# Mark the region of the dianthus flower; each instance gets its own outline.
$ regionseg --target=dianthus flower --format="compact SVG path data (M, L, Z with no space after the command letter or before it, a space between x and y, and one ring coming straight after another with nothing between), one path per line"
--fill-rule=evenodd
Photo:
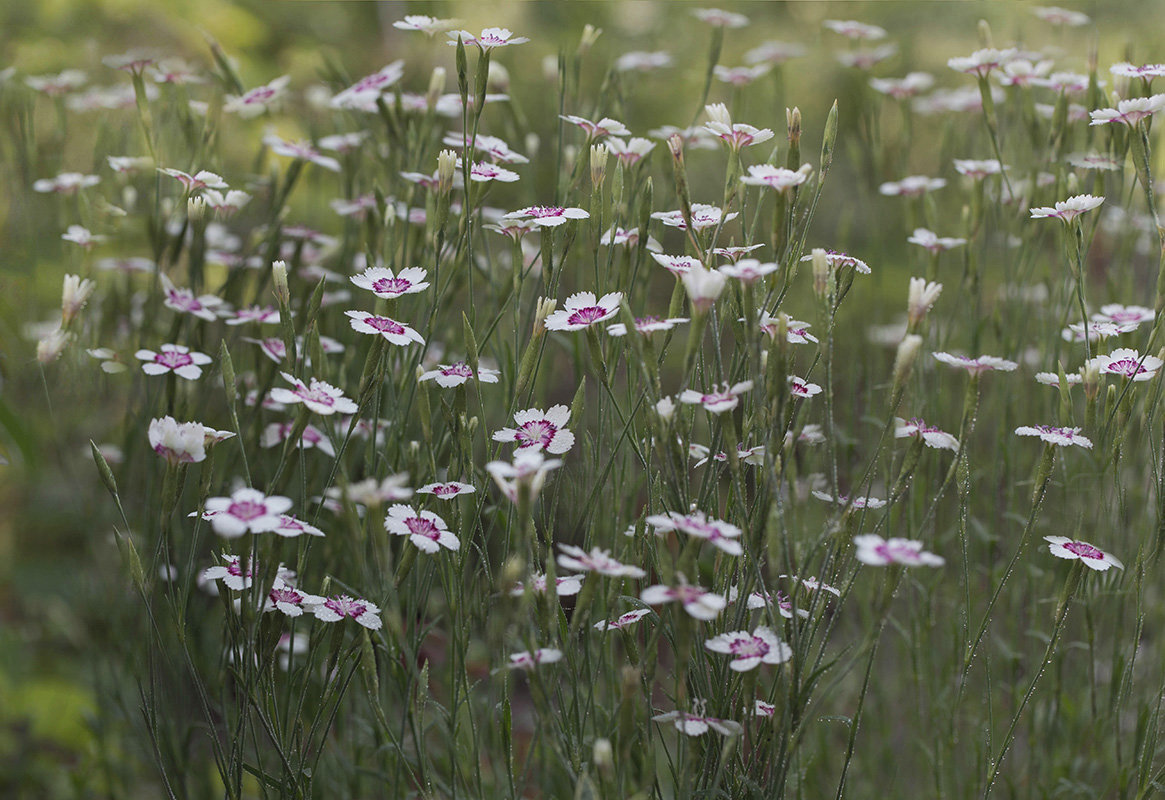
M458 362L450 365L440 363L436 369L425 371L418 377L419 381L435 380L439 386L446 388L463 385L469 380L474 378L482 383L498 383L500 371L479 365L476 375L466 362Z
M651 613L650 609L636 609L625 613L612 620L601 620L593 624L594 629L601 631L622 630L639 621L644 617Z
M360 333L381 336L390 343L397 346L407 346L411 343L424 344L424 337L410 326L387 317L356 310L345 311L345 315L349 317L352 329Z
M706 540L722 551L733 556L739 556L744 552L739 539L742 534L741 529L736 526L722 520L707 517L704 513L698 510L693 510L686 514L675 512L668 512L664 514L648 516L645 522L655 528L656 535L674 531L681 532L693 537Z
M734 736L743 733L743 728L738 722L706 716L704 711L705 701L699 700L693 700L693 707L699 708L699 713L691 714L679 711L673 711L653 716L652 720L658 722L673 722L675 729L688 736L699 736L705 733L710 729L725 736Z
M747 631L735 631L722 634L705 641L705 647L712 652L732 655L732 659L729 663L729 668L738 672L748 671L762 664L779 664L788 661L792 656L792 647L780 640L772 630L765 626L760 626L751 633Z
M451 532L443 519L435 513L425 510L417 511L403 504L395 504L388 509L384 522L385 529L391 534L408 536L411 543L423 552L431 554L437 552L443 547L452 551L458 551L460 543L456 536Z
M709 413L718 414L734 409L739 403L739 395L752 390L754 384L750 379L735 384L730 387L727 383L723 384L721 390L705 394L688 388L679 397L680 402L690 404L701 404Z
M1055 203L1054 207L1035 207L1030 209L1031 218L1058 218L1066 223L1070 222L1081 214L1099 207L1103 203L1105 198L1086 194L1072 196L1066 200Z
M367 600L355 598L345 594L333 596L307 608L318 620L329 623L338 622L346 618L351 618L364 627L373 630L379 630L382 626L379 607Z
M926 446L937 449L945 449L957 451L959 447L959 442L954 436L934 426L928 425L923 419L913 418L909 420L896 419L895 438L908 438L913 437L920 438Z
M566 405L558 404L544 412L537 409L528 409L516 412L514 416L516 428L504 428L494 433L492 437L494 441L516 443L518 449L532 448L556 455L567 452L574 444L575 435L564 427L570 420L570 410Z
M143 349L136 351L135 357L144 362L141 369L148 375L159 375L169 372L188 380L195 380L202 375L202 366L212 362L211 356L191 350L185 346L174 344L162 344L159 352Z
M1114 556L1105 552L1086 542L1073 540L1066 537L1050 535L1042 538L1049 543L1049 550L1051 554L1059 558L1080 560L1084 565L1093 570L1100 571L1106 571L1112 567L1123 569L1123 563Z
M875 566L884 566L892 564L899 564L905 566L942 566L946 561L940 556L924 551L922 542L900 538L893 538L886 540L875 534L866 534L853 537L857 550L855 557L864 564Z
M640 599L647 605L657 605L677 601L682 603L686 612L695 619L707 621L714 619L726 606L725 597L713 593L699 586L683 583L677 586L653 585L641 591Z
M973 358L941 352L937 352L932 355L937 360L950 366L965 369L972 375L978 375L987 371L1014 371L1018 366L1016 362L992 356L983 355Z
M1075 428L1038 425L1036 426L1023 426L1016 428L1015 433L1022 436L1037 436L1046 443L1061 446L1078 446L1088 449L1092 449L1092 441L1080 434L1081 428Z
M560 662L564 654L561 650L553 648L538 648L532 652L524 651L514 653L509 656L509 668L514 669L522 669L527 670L539 665Z
M505 221L516 220L528 221L538 227L554 227L562 225L571 220L586 219L590 216L588 212L580 208L549 206L531 206L502 215L501 219Z
M290 390L280 387L273 388L270 393L271 398L277 402L287 404L301 403L310 410L322 415L343 414L354 414L358 409L356 403L344 396L342 390L325 382L312 378L309 386L302 381L285 372L280 372L284 379L293 384L294 389Z
M616 315L622 298L622 292L610 292L597 299L593 292L579 292L568 297L562 309L555 311L545 318L545 327L549 330L575 331L584 329L596 323L610 319Z
M1114 374L1138 382L1150 380L1155 376L1165 362L1155 356L1147 355L1142 356L1136 349L1120 348L1107 355L1101 355L1092 359L1092 363L1098 368L1101 373Z
M209 520L216 533L225 538L237 538L246 533L257 533L270 532L280 525L280 517L292 506L292 500L282 496L267 496L255 489L241 488L232 493L231 497L213 497L206 500L203 518Z
M622 563L611 557L610 552L599 548L592 548L589 553L581 548L565 544L559 544L560 553L557 558L558 565L564 569L582 572L595 572L601 575L612 577L619 577L642 578L646 576L646 572L640 568L632 565Z

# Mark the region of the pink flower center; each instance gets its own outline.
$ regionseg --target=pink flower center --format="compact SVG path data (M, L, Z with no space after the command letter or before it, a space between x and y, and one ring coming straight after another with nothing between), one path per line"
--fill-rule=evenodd
M303 599L297 590L286 588L280 588L278 589L272 589L269 596L272 603L288 603L294 605L300 605Z
M703 597L704 591L698 587L694 586L678 586L673 589L672 593L676 599L686 605L697 602Z
M456 496L459 492L459 487L453 484L437 485L433 489L433 493L439 497Z
M701 402L705 407L716 404L734 401L735 397L731 392L719 392L721 393L706 394L701 397Z
M522 425L517 429L516 438L519 448L525 447L536 446L543 448L549 447L558 429L555 425L545 420L533 420Z
M373 284L372 288L375 293L396 294L400 294L406 292L412 285L411 281L399 277L390 279L386 278L377 279Z
M244 575L239 559L235 558L227 564L227 571L229 575L240 577ZM248 569L245 577L251 577L251 573Z
M1074 541L1063 544L1062 547L1080 558L1085 558L1099 560L1104 559L1104 553L1088 543Z
M568 318L567 323L573 325L589 325L604 318L607 314L607 310L600 306L592 306L575 310Z
M160 364L172 370L187 366L193 363L193 359L189 354L176 351L164 351L155 355L155 362Z
M898 545L892 545L886 543L876 546L875 551L878 555L892 562L897 563L910 564L917 563L919 559L919 555L916 549L908 546Z
M418 535L434 541L438 540L440 536L440 531L437 527L431 520L421 517L411 517L404 520L405 524L412 535Z
M1118 361L1114 361L1109 364L1106 371L1127 377L1131 377L1149 371L1141 365L1138 361L1130 359L1123 359Z
M305 388L296 393L306 402L314 402L329 407L333 406L335 402L335 398L318 388L313 388L309 389Z
M733 655L738 659L749 659L762 657L768 653L770 648L768 644L758 637L750 637L747 639L741 639L734 642L730 645L730 649Z
M384 317L371 316L365 319L365 323L371 327L382 333L388 333L394 335L402 335L404 332L404 327L390 318Z
M279 528L286 530L295 530L301 532L305 530L303 523L293 518L286 515L281 515L280 519Z
M473 377L472 372L468 365L462 362L448 367L445 367L440 370L443 376L450 377L459 377L467 379Z
M355 618L360 616L366 612L367 608L365 604L355 600L352 598L344 595L330 598L324 602L325 607L329 609L343 617L350 617Z
M530 208L528 213L533 217L538 219L556 217L561 216L565 209L562 207L555 207L537 206Z
M243 501L239 502L232 502L228 508L227 513L243 521L249 521L264 516L267 512L265 504L252 501Z

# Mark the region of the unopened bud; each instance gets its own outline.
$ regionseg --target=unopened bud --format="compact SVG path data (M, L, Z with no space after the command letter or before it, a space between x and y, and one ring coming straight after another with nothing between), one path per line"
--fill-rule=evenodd
M732 123L731 115L726 105L722 103L710 104L705 106L705 110L711 122L725 125L731 127Z
M524 559L518 555L512 555L504 561L499 574L499 589L506 591L520 581L526 570Z
M580 56L586 54L601 35L603 31L590 24L586 24L583 30L578 51Z
M927 282L924 278L912 278L909 285L908 304L908 327L912 330L923 320L939 296L942 290L942 285L934 282Z
M434 108L445 90L446 84L446 70L442 67L435 67L432 72L426 96L427 104L430 109Z
M1082 384L1086 398L1090 400L1094 399L1098 396L1100 384L1100 372L1099 365L1096 359L1089 359L1081 369Z
M189 221L197 223L205 219L207 211L207 204L205 200L202 196L190 196L187 201L187 214Z
M37 360L42 364L46 364L56 360L72 338L72 334L61 329L57 329L38 342L37 349Z
M439 193L447 195L452 189L457 162L457 155L455 151L448 149L444 149L439 152L437 161L438 161L437 173L438 179L438 189Z
M992 48L992 35L990 25L985 19L981 19L978 24L978 31L982 48Z
M907 334L899 345L897 351L894 364L893 379L896 395L898 389L908 378L916 360L923 341L921 336L916 334Z
M593 748L593 764L603 775L609 775L612 771L614 766L613 761L613 749L610 740L606 738L599 738L594 741Z
M273 290L278 301L282 304L289 304L290 300L290 292L288 282L287 266L285 262L281 260L273 261L272 268Z
M487 79L487 87L495 92L504 93L508 92L510 85L510 74L507 68L502 64L496 61L490 60Z
M545 330L545 320L555 309L557 304L557 300L552 298L542 298L540 297L537 302L534 318L533 331L533 335L536 337L542 334Z
M672 156L677 162L682 162L683 158L683 138L679 133L671 135L667 140L667 143Z
M606 146L602 144L591 145L590 156L590 166L592 185L596 190L601 188L604 183L609 152Z
M790 109L786 108L786 115L788 135L788 139L791 145L797 145L800 141L802 122L801 113L797 107Z
M813 280L814 292L820 298L824 298L828 295L832 274L832 268L824 248L815 248L811 251L812 261Z
M95 288L95 283L88 279L82 279L76 275L65 275L62 296L62 328L67 328L70 323L83 308Z
M1075 172L1069 172L1067 179L1067 185L1066 193L1069 195L1075 195L1080 193L1079 178Z

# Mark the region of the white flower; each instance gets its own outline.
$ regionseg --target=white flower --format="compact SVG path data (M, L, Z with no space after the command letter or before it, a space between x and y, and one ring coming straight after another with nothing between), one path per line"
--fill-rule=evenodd
M538 227L554 227L562 225L570 220L589 219L589 213L581 208L549 206L531 206L502 215L502 220L527 220Z
M914 197L943 188L946 184L946 180L941 178L931 178L926 176L914 175L902 179L898 181L882 183L879 187L879 194L890 196L903 196Z
M650 609L636 609L625 613L613 620L601 620L592 625L595 629L600 631L621 630L639 621L644 617L651 613Z
M302 592L281 577L277 577L268 595L265 610L270 611L276 610L290 617L297 617L302 615L305 609L325 603L326 599L320 596L313 595Z
M563 656L562 651L554 648L539 648L532 652L524 651L514 653L509 656L509 667L513 669L523 669L527 670L539 665L560 662Z
M518 449L532 448L556 455L567 452L574 445L575 435L564 427L570 420L570 410L566 405L558 404L544 412L533 408L514 413L516 428L504 428L494 433L491 439L501 442L515 442Z
M680 402L690 404L701 404L709 413L718 414L734 409L739 404L739 395L752 390L754 384L750 379L733 385L723 384L721 390L705 394L691 389L685 390L679 397Z
M549 472L562 466L563 462L558 459L546 459L541 449L527 447L517 449L512 462L495 461L487 463L485 468L508 499L515 503L519 500L520 489L528 487L531 500L538 496Z
M281 99L286 92L286 88L290 81L290 75L284 75L262 86L253 89L241 96L228 95L223 106L223 111L230 113L237 113L245 118L259 115Z
M1120 348L1109 354L1098 356L1090 361L1102 373L1119 375L1125 378L1139 382L1152 379L1165 362L1155 356L1147 355L1142 356L1136 349Z
M893 79L871 78L869 84L874 90L887 95L896 99L903 99L912 97L932 87L935 81L933 76L925 72L911 72L901 79Z
M354 598L348 595L338 595L325 599L322 603L306 608L319 620L325 622L337 622L347 618L351 618L364 627L372 630L379 630L382 626L379 607L367 600Z
M424 15L406 15L403 19L394 22L392 27L407 31L420 31L432 36L436 33L446 31L459 22L453 19L439 19Z
M483 51L514 44L526 43L530 40L526 37L514 37L512 31L504 28L493 27L483 29L479 37L467 31L450 31L446 34L452 39L448 44L455 46L459 37L466 46L476 45Z
M1031 218L1045 218L1056 217L1067 223L1083 213L1096 208L1103 204L1105 198L1087 194L1072 196L1066 200L1055 203L1054 207L1035 207L1030 209Z
M303 403L305 407L321 415L344 414L354 414L358 409L356 403L344 396L342 390L327 383L312 378L309 386L286 372L281 372L282 377L294 386L293 390L278 387L271 389L270 396L275 402L287 404Z
M353 85L336 94L328 103L333 108L375 111L377 98L387 89L399 81L404 72L404 60L396 60L375 73L362 78Z
M608 136L630 136L630 131L622 123L610 118L603 117L598 123L582 117L571 115L559 115L559 118L580 127L590 139L597 139Z
M730 669L739 672L751 670L763 663L768 664L779 664L790 660L793 652L791 646L781 641L771 629L761 625L751 633L747 631L735 631L722 634L705 641L705 647L712 652L728 654L733 657L729 664Z
M641 591L640 599L647 605L656 605L676 601L682 602L686 612L695 619L707 621L715 619L727 604L724 597L695 585L683 583L677 586L653 585Z
M913 418L908 421L896 417L895 438L919 437L929 447L939 449L945 449L957 451L959 447L959 442L954 436L936 427L928 425L925 421L918 418Z
M719 272L705 269L701 264L695 264L686 272L681 275L681 280L693 309L698 313L705 313L711 308L722 293L726 285L727 277Z
M1023 426L1016 428L1015 433L1022 436L1035 436L1048 443L1060 446L1076 445L1087 449L1092 449L1092 442L1080 434L1081 428L1074 428L1038 425L1039 426Z
M985 48L976 51L968 57L955 57L948 60L948 66L954 70L983 77L993 70L1000 68L1009 61L1017 57L1018 51L1013 48L1001 50L990 48Z
M236 436L233 432L215 430L196 422L179 423L171 416L151 420L148 430L149 443L154 452L172 463L197 463L206 459L206 446Z
M885 38L886 30L878 26L851 20L824 20L823 26L834 32L854 40L865 40L870 41Z
M987 371L1014 371L1019 365L1015 362L997 357L984 355L973 358L941 352L937 352L932 354L936 360L954 367L963 368L973 375L978 375Z
M581 548L565 544L559 544L560 553L557 558L558 565L564 569L580 572L595 572L604 576L617 577L644 578L647 572L638 567L620 562L613 558L608 550L593 548L589 553Z
M946 562L943 558L934 554L924 551L922 542L900 538L893 538L886 540L875 534L866 534L853 537L857 550L855 557L864 564L875 566L884 566L892 564L899 564L905 566L941 566Z
M743 733L743 727L735 721L715 718L701 715L688 714L678 711L673 711L653 716L651 720L659 722L671 721L677 730L688 736L699 736L711 729L725 736L735 736ZM694 704L704 705L702 701L694 701Z
M426 510L417 511L403 504L395 504L388 509L384 522L385 530L392 534L408 536L411 543L423 552L431 554L439 551L442 547L454 551L459 549L460 543L456 536L451 532L443 519L434 513Z
M1090 112L1090 125L1094 126L1117 122L1130 126L1165 109L1165 94L1156 94L1148 97L1142 97L1120 100L1115 109L1111 108L1098 109Z
M1073 540L1066 537L1049 535L1042 538L1049 543L1049 550L1053 556L1065 559L1077 559L1092 570L1101 571L1106 571L1112 567L1123 569L1123 563L1114 556L1105 552L1086 542Z
M367 312L348 310L344 314L349 317L352 329L360 333L372 335L380 335L390 343L397 346L407 346L411 343L424 344L424 338L414 329L406 324L398 322L386 316L380 316Z
M916 228L907 241L920 246L935 254L941 251L964 245L967 240L963 238L945 237L940 237L932 231L924 228Z
M439 364L436 369L423 372L417 379L421 381L435 380L439 386L446 388L463 385L469 380L475 377L480 383L498 383L500 371L480 366L475 376L472 369L464 362L458 362L451 365Z
M646 517L646 523L654 527L657 535L672 531L682 532L690 536L708 541L719 549L732 556L739 556L744 552L739 540L742 534L741 529L725 521L707 517L703 512L694 509L686 515L675 512L668 512L662 515L654 515Z
M608 293L597 299L593 292L579 292L568 297L563 308L548 315L545 320L545 327L550 330L578 331L617 315L622 296L621 292Z
M148 375L159 375L169 372L188 380L195 380L202 375L202 366L212 362L211 356L191 350L185 346L174 344L162 344L159 352L143 349L136 352L135 357L144 362L141 369Z
M271 532L280 526L280 517L292 506L292 500L282 496L267 496L255 489L242 488L237 490L229 497L213 497L206 500L204 518L210 521L216 533L226 538L237 538L248 532L253 533Z

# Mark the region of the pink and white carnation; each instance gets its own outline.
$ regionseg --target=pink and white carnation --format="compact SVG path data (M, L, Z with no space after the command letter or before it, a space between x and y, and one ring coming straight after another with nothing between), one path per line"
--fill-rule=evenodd
M558 404L545 411L533 408L516 412L514 416L516 428L504 428L494 433L491 439L501 442L514 442L519 450L530 448L557 455L567 452L573 446L575 438L573 433L565 428L570 419L570 410L566 405Z
M258 533L271 532L280 525L280 517L292 506L292 500L282 496L268 496L253 488L239 488L229 497L208 497L204 507L203 519L209 520L216 533L225 538L237 538L247 533Z
M342 390L328 383L312 378L309 385L288 373L281 372L282 377L294 386L291 390L280 387L273 388L269 396L276 402L289 405L302 403L307 409L326 416L337 413L346 414L354 414L358 409L356 403L345 397Z
M855 556L862 563L873 566L885 566L893 564L905 566L927 566L938 567L943 565L946 561L941 557L923 550L923 542L901 538L893 538L886 540L875 534L865 534L853 537L857 550Z
M163 344L158 352L145 349L138 350L135 354L136 358L144 362L141 369L148 375L160 375L170 372L187 380L196 380L202 375L202 366L212 363L211 357L178 344Z
M455 552L461 547L458 538L451 532L443 519L435 513L425 510L418 511L404 504L395 504L388 509L384 522L385 530L392 534L410 537L409 541L423 552L430 554L438 552L442 547Z
M759 626L751 634L747 631L734 631L718 635L705 641L705 647L713 652L731 655L732 659L729 663L729 668L738 672L748 671L762 664L779 664L788 661L792 656L793 651L790 645L780 640L772 630L765 626Z

